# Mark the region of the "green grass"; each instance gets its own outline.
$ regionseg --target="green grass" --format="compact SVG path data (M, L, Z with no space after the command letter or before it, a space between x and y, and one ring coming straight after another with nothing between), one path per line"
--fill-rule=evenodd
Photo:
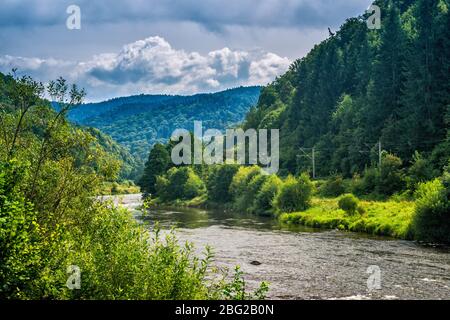
M315 198L312 202L312 206L307 211L280 215L280 219L283 223L292 224L300 224L311 227L334 229L357 232L362 232L375 235L389 236L397 238L408 239L413 239L411 224L415 207L413 202L407 201L387 201L383 202L371 201L361 201L360 204L363 210L362 214L357 213L353 215L346 214L343 210L339 209L338 202L338 198L332 199Z
M156 208L203 208L207 207L207 196L208 195L204 194L199 196L192 199L186 200L179 199L170 201L164 201L160 198L154 198L150 199L150 198L146 200L146 206Z
M103 182L97 190L96 189L95 195L116 195L131 194L135 194L140 192L140 188L130 181L125 181L120 183L116 182Z

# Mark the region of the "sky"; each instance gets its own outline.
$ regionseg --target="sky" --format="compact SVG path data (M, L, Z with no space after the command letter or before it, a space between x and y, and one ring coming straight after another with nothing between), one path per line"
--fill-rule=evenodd
M372 0L167 0L1 0L0 5L0 71L6 73L17 67L19 75L26 74L44 82L61 76L85 88L87 92L87 101L96 101L135 94L190 94L202 92L213 92L242 85L265 85L284 73L295 59L305 56L315 45L328 37L328 26L334 31L348 18L363 14ZM68 17L71 22L73 11L66 12L70 4L80 7L80 29L69 29L66 24Z

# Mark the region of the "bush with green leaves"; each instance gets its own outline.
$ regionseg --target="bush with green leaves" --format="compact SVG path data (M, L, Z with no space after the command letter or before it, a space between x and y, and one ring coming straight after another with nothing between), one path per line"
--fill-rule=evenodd
M362 177L358 175L355 175L352 180L352 192L360 196L364 195L368 195L374 193L377 188L378 183L380 178L379 177L379 169L371 167L373 168L366 168L364 172Z
M245 192L251 180L256 176L261 174L261 169L257 166L240 166L237 172L233 177L232 181L230 185L230 192L233 196L234 200L238 197L244 192Z
M0 285L0 299L5 298L20 298L26 281L31 279L41 258L40 255L40 241L39 227L37 220L37 213L34 209L32 204L25 199L19 190L18 186L22 179L25 172L23 167L15 161L9 161L7 162L0 162Z
M202 180L195 173L191 167L174 167L169 170L166 175L157 177L156 182L156 194L161 197L161 199L166 201L177 200L190 200L206 192L205 186Z
M435 173L432 165L430 161L422 156L419 152L416 151L413 157L412 164L408 169L406 178L407 186L408 190L415 191L419 183L423 183L431 180L435 177Z
M71 264L79 266L81 270L81 288L77 290L63 290L70 298L83 299L129 299L162 300L170 299L181 300L214 299L227 299L236 298L228 295L228 289L237 279L230 280L226 274L216 272L212 264L213 254L210 248L206 248L202 259L197 255L191 243L179 244L174 232L163 232L157 226L150 231L139 225L127 210L116 208L109 208L99 203L95 205L91 223L84 226L77 241L73 243L73 247L69 259ZM249 297L250 293L245 291L245 297ZM244 281L238 274L239 281Z
M243 277L243 273L239 266L235 267L233 279L223 287L222 291L223 293L223 297L228 300L264 300L267 293L269 289L267 282L262 282L259 287L252 293L248 293L246 290L246 283Z
M344 181L342 175L333 175L323 183L320 188L319 191L320 194L326 197L337 197L345 193L346 189L344 183Z
M354 215L358 210L359 205L359 201L357 197L356 197L352 194L346 194L341 197L338 202L339 208L343 210L348 214L350 215Z
M444 179L437 179L424 183L420 183L416 192L415 191L416 207L413 223L413 228L416 239L421 241L430 242L450 243L450 178L444 174Z
M379 179L376 191L380 194L389 196L404 189L405 185L405 180L404 175L402 169L402 160L398 157L391 154L387 154L383 156L381 165Z
M252 211L259 215L274 215L274 200L280 189L282 184L282 180L278 176L274 175L270 175L262 185L259 191L256 195L254 202L254 205Z
M262 184L264 177L261 173L261 169L256 166L247 167L242 165L234 176L231 183L230 188L230 193L233 199L233 209L237 211L244 211L250 210L253 203L254 196L258 190L258 187Z
M255 214L257 213L256 208L256 198L265 182L268 180L269 176L264 174L260 174L255 176L254 176L249 183L247 189L244 194L245 195L241 198L245 201L240 202L246 206L246 212Z
M371 167L366 169L362 177L355 176L352 182L352 192L358 195L373 195L390 196L405 189L406 184L402 168L402 159L391 154L384 154L382 160L381 168Z
M232 182L234 176L240 168L236 165L226 164L224 165L219 165L212 168L208 178L207 185L208 196L209 200L218 203L226 203L232 201L232 195L230 192L230 186Z
M274 202L276 207L279 212L286 212L286 213L306 210L310 205L310 203L313 191L313 185L310 179L308 174L304 173L298 178L292 176L288 176L281 186L279 191L276 197Z

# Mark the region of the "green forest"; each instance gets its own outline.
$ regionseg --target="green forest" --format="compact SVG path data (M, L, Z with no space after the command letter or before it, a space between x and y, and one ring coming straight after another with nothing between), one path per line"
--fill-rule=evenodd
M278 176L264 175L258 167L241 167L237 165L174 167L170 160L172 144L154 146L139 184L148 197L150 205L220 206L241 212L275 216L284 223L303 224L314 227L334 228L432 242L450 242L450 175L450 135L449 131L450 111L450 52L449 3L441 0L376 1L384 14L382 30L368 30L364 16L347 20L340 30L318 45L305 57L294 62L287 73L262 89L258 104L251 109L242 125L243 129L280 129L280 170ZM312 173L312 157L315 169ZM319 178L311 181L311 176Z
M281 167L285 172L296 173L311 169L311 161L302 156L302 149L309 153L315 148L317 175L324 177L336 172L349 177L378 162L378 145L380 141L383 152L393 154L402 159L402 167L409 167L413 162L413 156L417 151L439 173L447 163L450 154L449 143L450 99L449 65L450 61L449 2L442 0L400 0L396 1L375 1L383 13L381 30L369 30L363 17L350 19L332 36L317 46L305 57L294 62L288 72L263 89L258 104L246 117L244 128L280 128Z
M141 95L114 99L99 103L84 104L69 112L68 118L77 123L87 126L96 128L109 135L116 141L129 150L142 167L148 154L149 148L157 142L166 142L175 129L182 128L193 130L193 121L203 121L205 127L222 130L234 126L243 120L250 107L256 104L261 88L257 87L240 87L216 93L187 96L153 95ZM132 175L132 179L137 177Z

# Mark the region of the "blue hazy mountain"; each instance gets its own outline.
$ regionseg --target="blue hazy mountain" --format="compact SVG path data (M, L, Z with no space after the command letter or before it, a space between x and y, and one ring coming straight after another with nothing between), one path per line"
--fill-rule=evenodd
M115 140L126 148L141 161L145 160L152 145L157 142L167 141L173 131L178 128L193 130L193 121L203 121L203 128L213 128L221 130L237 124L241 122L251 107L257 104L259 98L261 87L256 86L252 87L241 87L215 93L186 96L174 95L140 95L118 98L98 103L92 103L84 104L69 113L69 119L77 124L96 128L109 135Z

